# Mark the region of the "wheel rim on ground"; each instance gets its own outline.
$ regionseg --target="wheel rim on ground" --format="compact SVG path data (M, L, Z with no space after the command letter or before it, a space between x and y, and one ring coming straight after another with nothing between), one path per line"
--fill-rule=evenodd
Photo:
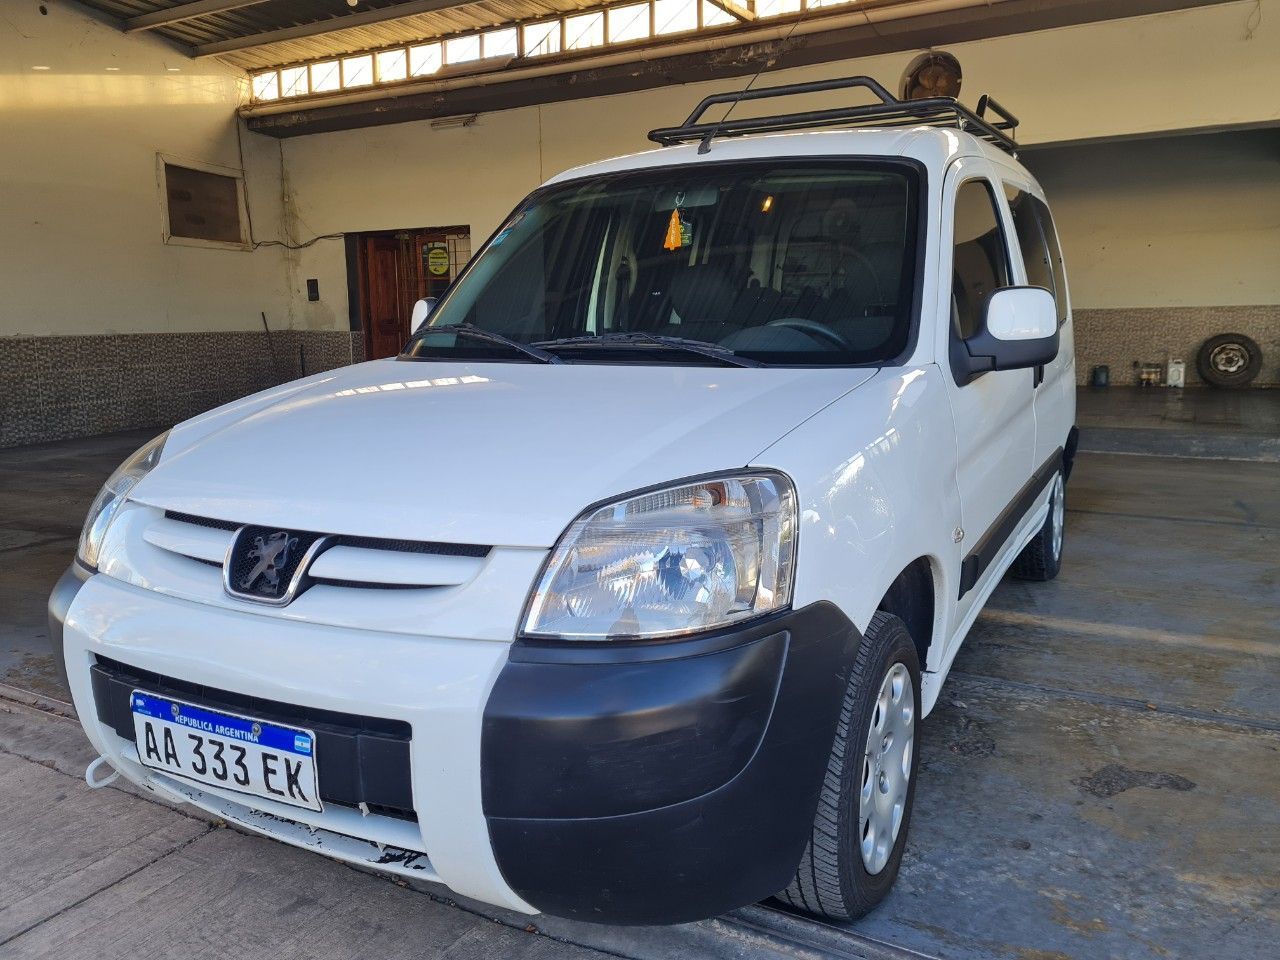
M1065 520L1064 485L1060 473L1055 480L1052 494L1051 511L1052 551L1055 559L1061 555L1064 536Z
M878 874L887 864L899 834L905 815L914 744L915 699L911 675L904 664L896 662L885 672L874 706L864 756L859 802L859 842L864 865L869 874Z
M1248 364L1250 359L1248 350L1242 344L1231 342L1219 345L1212 350L1209 357L1210 366L1219 373L1226 375L1233 375L1244 369Z

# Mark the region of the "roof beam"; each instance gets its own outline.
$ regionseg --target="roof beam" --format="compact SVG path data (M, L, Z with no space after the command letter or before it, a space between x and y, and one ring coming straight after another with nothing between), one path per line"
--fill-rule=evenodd
M193 0L179 5L124 19L122 25L124 32L129 33L155 29L198 18L258 4L266 0Z
M304 38L408 17L468 5L478 0L410 0L396 5L334 17L319 21L271 30L251 35L197 45L192 49L195 57L213 56L279 42Z
M733 16L740 21L745 22L753 22L756 18L756 14L751 10L734 0L707 0L714 6Z

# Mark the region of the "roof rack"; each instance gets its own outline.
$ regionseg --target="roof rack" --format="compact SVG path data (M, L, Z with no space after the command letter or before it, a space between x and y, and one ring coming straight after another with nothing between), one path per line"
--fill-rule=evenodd
M897 126L926 125L955 127L979 137L1014 155L1018 147L1012 135L1019 121L991 97L983 95L974 111L948 96L914 100L900 100L875 80L864 75L848 78L782 85L732 93L715 94L704 98L680 126L654 129L647 136L662 147L701 140L700 153L708 152L713 138L769 132L840 126ZM708 109L716 105L849 88L866 88L881 101L867 105L781 114L763 117L703 122L702 118ZM985 119L988 112L994 114L994 120Z

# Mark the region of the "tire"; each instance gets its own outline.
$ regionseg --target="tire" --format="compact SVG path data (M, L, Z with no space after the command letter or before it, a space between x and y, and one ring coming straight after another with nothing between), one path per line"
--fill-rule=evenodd
M1237 388L1246 386L1254 380L1261 370L1263 361L1262 351L1257 343L1249 337L1236 333L1224 333L1210 338L1201 346L1197 356L1197 370L1204 381L1216 387Z
M855 920L865 915L887 895L897 877L910 823L919 757L920 672L916 648L902 619L879 611L873 617L858 651L846 691L810 838L793 881L777 898L799 910L836 920ZM879 822L887 825L881 844L874 844L868 857L863 852L864 815L861 795L871 773L872 808L878 783L868 748L873 721L879 721L877 736L883 744L883 733L897 734L881 757L889 760L882 768L889 790L880 790ZM895 811L897 820L896 835L891 835Z
M1061 472L1055 475L1051 488L1050 510L1042 527L1022 551L1011 566L1009 572L1018 579L1043 582L1054 579L1060 571L1065 537L1065 486Z

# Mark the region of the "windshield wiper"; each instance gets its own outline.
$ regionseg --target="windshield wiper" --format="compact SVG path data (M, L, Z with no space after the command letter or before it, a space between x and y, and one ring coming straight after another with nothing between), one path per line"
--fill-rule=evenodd
M540 349L537 345L526 344L497 332L464 322L458 324L424 328L417 337L425 337L434 333L458 335L505 346L541 363L557 364L564 363L561 358L545 350Z
M534 346L543 348L569 346L623 344L652 344L699 355L731 365L743 367L765 367L762 362L739 355L727 348L707 342L672 336L653 334L642 331L628 331L601 334L576 336L536 342Z

